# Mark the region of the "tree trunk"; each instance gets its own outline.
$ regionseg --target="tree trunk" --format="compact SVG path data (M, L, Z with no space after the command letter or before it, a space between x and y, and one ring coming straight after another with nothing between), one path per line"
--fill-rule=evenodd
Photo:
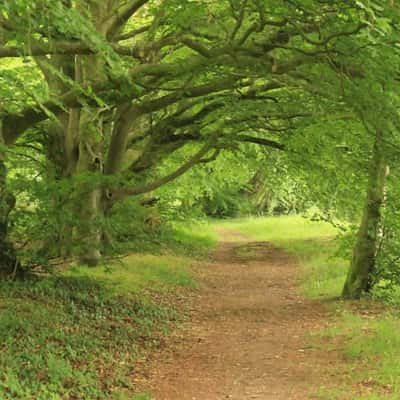
M80 114L80 109L69 109L68 123L64 130L62 147L64 150L64 160L61 179L70 179L76 172L79 155L79 136ZM64 211L63 216L60 222L59 235L59 240L60 256L66 258L67 258L73 255L73 228L72 217L74 214L74 208L71 197L62 199Z
M3 175L5 171L4 162L0 161L1 174L0 193L0 275L8 275L15 274L19 265L16 254L16 252L12 244L9 240L8 235L9 215L15 205L15 199L13 195L7 191L5 184L5 180L3 180Z
M57 121L51 120L47 125L47 132L45 144L46 156L49 166L47 170L48 174L47 179L54 180L59 182L69 179L75 172L78 156L79 127L80 109L71 109L58 115ZM51 203L53 208L57 226L57 235L54 237L48 237L44 244L44 249L51 250L52 255L64 257L66 258L71 256L73 251L73 221L72 217L73 209L72 201L66 193L61 192L55 195ZM37 63L46 79L51 95L59 97L64 94L69 90L69 86L55 71L75 80L75 57L62 55L54 55L50 57L34 57Z
M76 196L75 207L78 218L75 225L75 236L74 241L78 250L78 255L81 262L91 266L96 266L99 262L101 258L101 234L100 221L102 217L101 200L101 196L102 192L97 183L91 182L91 179L99 177L102 169L101 140L101 133L95 130L101 129L101 121L97 121L96 111L89 108L85 108L81 110L80 121L80 132L79 155L77 166L76 174L84 176L87 175L82 181L77 184L75 196Z
M101 259L101 232L99 220L101 215L100 204L100 200L101 190L91 190L87 193L83 193L81 198L80 209L78 213L80 219L77 225L76 232L76 237L80 262L87 265L92 266L98 265Z
M7 171L4 158L4 149L0 147L0 276L9 276L21 271L17 271L19 264L14 246L13 246L8 237L9 215L15 206L15 198L9 190L8 190L6 182L7 178ZM3 138L0 129L0 146L4 146Z
M96 266L100 262L102 245L101 238L101 227L100 222L103 217L101 202L102 191L98 184L94 184L87 180L78 184L77 191L77 215L80 217L76 224L75 235L75 240L78 250L80 262L92 266ZM81 109L79 117L79 149L76 170L76 175L85 174L101 177L103 168L103 159L102 148L104 137L104 122L99 108L85 107ZM97 82L101 82L104 78L103 74L104 66L104 62L96 56L80 56L76 58L76 79L83 87L91 87Z
M372 288L373 284L372 279L372 274L375 268L375 262L378 237L378 231L381 218L381 208L384 198L384 191L387 166L385 162L384 151L382 147L382 132L377 130L375 140L370 168L366 198L361 223L357 235L356 243L353 250L353 254L351 263L343 290L342 297L350 299L357 299L361 297L363 293L369 292Z

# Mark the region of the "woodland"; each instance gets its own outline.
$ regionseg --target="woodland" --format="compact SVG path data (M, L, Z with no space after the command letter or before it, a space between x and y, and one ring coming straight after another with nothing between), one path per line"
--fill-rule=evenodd
M328 224L335 230L336 255L347 265L339 297L359 303L379 292L381 297L390 299L400 286L400 172L397 167L400 155L400 127L398 90L400 79L400 5L394 0L0 0L0 281L0 317L3 305L20 301L22 306L38 296L42 302L58 303L57 297L73 293L75 305L87 295L98 300L101 290L88 279L59 278L69 268L87 267L88 274L102 274L104 266L134 254L182 254L197 258L199 238L189 239L188 227L203 220L255 216L306 215L315 223ZM113 388L70 394L75 390L41 386L27 390L27 382L41 379L18 375L18 366L0 374L1 399L100 399ZM29 338L36 335L14 321L14 308L3 321L0 335ZM114 299L103 311L111 314L129 305ZM170 317L150 310L155 325ZM5 355L0 342L0 366L12 362ZM68 368L53 360L53 372ZM26 354L15 361L29 365L39 361L22 361ZM14 342L10 347L15 357L19 344ZM135 306L143 303L138 293Z

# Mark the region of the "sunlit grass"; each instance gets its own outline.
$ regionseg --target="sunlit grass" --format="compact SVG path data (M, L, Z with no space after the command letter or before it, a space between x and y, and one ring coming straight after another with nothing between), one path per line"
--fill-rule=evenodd
M95 269L87 267L79 266L73 267L65 274L69 276L84 276L94 278L100 280L116 293L122 294L127 293L136 293L145 288L150 288L153 290L173 290L179 287L195 287L196 283L190 271L192 260L187 257L168 255L160 255L140 254L136 253L128 256L120 260Z
M187 255L185 256L203 257L208 254L210 250L216 246L218 238L212 224L207 221L192 221L188 222L177 222L173 224L174 229L173 232L173 241L179 245L179 248L169 246L169 242L168 238L164 238L166 243L172 250L176 254L178 249L180 253Z
M301 290L310 297L336 297L340 295L348 265L347 261L341 258L333 257L337 246L334 240L338 230L328 223L311 221L301 216L282 216L280 217L250 218L231 220L215 223L216 227L238 230L250 239L260 241L269 241L293 254L298 260L303 270L301 278Z
M254 217L222 221L218 221L215 225L226 228L236 229L255 240L260 240L271 241L277 244L284 243L288 244L294 240L308 240L316 238L331 237L336 234L336 229L327 223L311 221L301 216L281 216L277 217L270 217L260 218Z
M137 293L144 289L159 290L174 290L179 287L196 287L196 282L190 268L193 263L193 258L204 258L216 244L217 236L212 226L207 221L197 223L193 222L185 224L181 222L174 224L173 237L165 238L164 249L160 254L134 253L120 259L96 268L74 265L65 272L64 276L93 278L102 282L116 294L122 294Z

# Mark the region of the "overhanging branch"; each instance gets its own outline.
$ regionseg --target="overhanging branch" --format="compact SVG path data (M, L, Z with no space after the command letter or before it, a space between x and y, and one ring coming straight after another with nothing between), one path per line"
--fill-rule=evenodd
M213 147L214 142L210 141L203 146L199 151L186 162L173 172L157 180L150 183L139 186L117 190L113 192L110 199L116 201L128 196L134 196L146 193L154 190L176 179L185 173L195 165L203 162L203 158Z
M255 137L248 135L240 135L236 137L236 140L242 142L252 143L277 149L282 151L286 150L286 146L278 142L272 140L261 138Z
M151 0L127 0L126 4L117 9L114 14L104 21L103 25L106 33L107 33L107 37L111 37L116 34L121 27L143 6Z

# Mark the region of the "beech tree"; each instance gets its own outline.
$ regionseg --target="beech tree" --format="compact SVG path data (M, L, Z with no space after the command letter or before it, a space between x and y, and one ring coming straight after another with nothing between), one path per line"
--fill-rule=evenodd
M368 93L368 86L391 88L372 98L392 113L390 131L397 130L394 81L398 78L396 68L381 61L384 56L397 57L398 7L389 1L383 3L353 1L321 2L316 0L283 2L276 0L183 1L171 0L161 2L153 0L63 1L4 1L0 13L0 58L3 58L2 81L10 87L2 91L1 167L0 250L4 270L14 271L18 261L8 236L9 216L15 205L15 197L7 185L7 158L15 145L31 146L46 163L46 177L42 173L38 185L50 180L69 183L69 190L58 192L47 206L65 215L56 221L55 254L65 256L78 255L83 263L96 265L100 260L105 244L110 238L103 220L109 218L122 200L154 191L178 178L195 166L213 162L225 152L254 145L285 153L289 162L304 171L318 163L325 169L330 169L318 155L318 143L333 143L328 158L333 159L339 148L371 146L371 122L365 122L365 102L348 88L360 83ZM361 245L371 253L375 244L360 238L378 230L378 214L366 205L349 279L356 282L367 270L365 281L370 281L370 273L374 270L372 258L366 253L359 257ZM391 160L377 161L381 146L375 144L366 201L379 207L382 196L382 166ZM349 140L343 129L328 133L322 125L329 119L341 121L359 135L359 140ZM353 297L368 289L368 284L355 288L348 281L345 296ZM21 67L30 70L21 83L16 73ZM374 135L380 138L387 134L377 126ZM354 166L360 159L358 154L354 154ZM374 110L374 105L368 105L368 114ZM362 182L366 175L362 170L359 174ZM22 94L12 89L23 87ZM320 192L314 186L309 193ZM7 68L12 62L17 63L14 68ZM303 132L314 132L309 138Z

